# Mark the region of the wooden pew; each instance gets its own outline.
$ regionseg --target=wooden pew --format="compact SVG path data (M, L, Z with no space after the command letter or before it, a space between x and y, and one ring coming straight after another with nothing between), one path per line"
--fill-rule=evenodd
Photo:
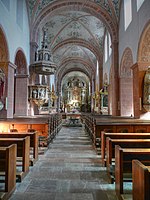
M118 145L122 147L123 148L150 148L150 139L112 139L108 137L107 136L106 143L106 162L107 172L111 182L112 184L113 180L113 179L111 175L113 173L111 173L113 166L113 161L115 158L115 145Z
M105 153L106 146L106 138L108 137L112 139L150 139L150 133L107 133L103 131L101 133L101 155L102 163L105 167L106 165L106 158L105 160L106 152Z
M0 138L0 147L4 147L8 146L12 144L17 144L17 157L21 157L22 159L22 171L17 173L18 181L21 181L22 179L27 173L29 169L29 159L30 143L30 137L28 136L24 138Z
M0 138L23 138L27 136L30 136L30 146L33 150L32 155L32 157L30 157L30 165L33 166L33 165L38 159L38 132L34 131L35 132L21 132L5 133L0 133Z
M8 199L15 189L16 187L16 156L17 148L16 144L14 144L7 147L0 147L0 173L3 173L5 177L5 186L4 190L1 190L0 193L0 199L3 200Z
M133 196L133 200L149 200L150 198L150 166L146 166L139 161L140 160L133 160L132 163L132 173L133 185L132 189L133 187L133 193L132 191Z
M121 148L120 146L116 145L115 148L115 185L116 193L119 199L123 199L121 197L123 194L123 187L124 175L128 173L128 176L130 172L130 181L132 177L132 161L133 159L137 159L141 161L142 163L149 164L150 166L150 149L136 148ZM140 181L136 178L136 181Z

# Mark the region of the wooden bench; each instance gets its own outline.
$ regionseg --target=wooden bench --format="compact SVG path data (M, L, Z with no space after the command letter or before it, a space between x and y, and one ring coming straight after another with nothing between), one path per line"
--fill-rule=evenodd
M112 178L112 174L114 166L114 162L112 161L115 161L115 145L118 145L122 147L123 148L150 148L150 139L112 139L108 137L107 136L106 143L106 162L107 172L110 179L110 182L113 183L114 179Z
M123 178L127 178L128 182L129 180L131 181L132 179L132 161L133 159L137 159L141 161L143 163L150 165L150 149L136 148L121 148L120 146L116 145L115 148L115 185L116 193L119 199L123 199L122 198L124 192L123 189L123 181L125 181L125 179ZM126 177L125 176L125 174L128 174L128 177ZM139 181L136 177L136 181L138 182ZM128 178L130 177L130 179Z
M0 198L1 200L8 199L15 189L16 187L16 156L17 148L16 144L14 144L7 147L0 147L0 172L4 173L5 179L4 178L5 187L4 185L4 190L0 190Z
M149 200L150 198L150 166L146 166L143 164L138 160L133 160L132 163L132 172L133 190L132 195L133 193L133 200Z
M17 157L21 157L22 171L18 171L17 174L18 181L21 181L22 179L27 173L29 169L29 159L30 143L30 137L28 136L24 138L0 138L0 147L5 147L13 144L17 144ZM19 160L20 162L20 159Z
M30 157L30 165L33 166L33 165L38 159L38 132L34 131L35 132L21 132L5 133L0 133L0 138L23 138L27 136L30 136L30 149L31 147L33 151L31 152Z
M106 158L105 160L106 154L106 150L105 152L106 146L106 138L108 137L112 139L150 139L150 133L107 133L103 131L101 133L101 157L103 166L106 166Z

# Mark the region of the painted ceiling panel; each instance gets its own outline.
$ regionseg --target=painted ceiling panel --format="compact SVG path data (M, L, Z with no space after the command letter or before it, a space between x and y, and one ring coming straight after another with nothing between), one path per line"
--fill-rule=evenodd
M54 54L54 62L59 63L61 62L63 56L63 59L65 59L73 57L80 58L86 60L93 65L97 66L96 65L96 58L94 54L88 49L87 48L76 45L70 45L72 44L68 45L70 44L66 45L62 48L59 48Z
M101 47L104 33L104 26L102 22L94 16L88 15L86 13L82 12L73 11L71 12L64 12L59 15L55 16L43 26L47 28L48 36L48 42L49 44L52 48L58 44L58 43L71 38L72 39L81 39L85 40L90 43L96 47Z
M43 10L46 11L46 6L47 6L57 1L59 9L59 2L62 0L27 0L30 13L29 11L31 26L34 25L34 21L40 13L43 13L44 20L39 22L37 31L35 35L36 41L40 48L43 35L42 29L45 28L47 31L47 39L48 47L52 50L53 54L54 61L57 65L59 69L59 66L63 71L61 64L65 61L71 59L73 63L66 63L62 65L66 69L73 68L83 69L87 74L92 73L95 69L97 65L97 60L102 58L103 48L104 33L106 28L102 21L96 16L98 15L93 16L91 12L83 12L83 8L87 2L92 2L96 4L97 11L101 6L107 14L111 16L110 20L111 19L117 18L119 14L119 8L120 0L83 0L83 4L80 9L77 10L75 6L69 11L69 6L61 9L56 12L51 13L49 12L42 12ZM78 45L73 41L79 41ZM69 3L69 0L65 1ZM84 45L80 44L84 42ZM89 71L89 65L91 68ZM54 48L56 50L53 52Z
M29 5L30 11L30 16L35 17L47 6L52 3L56 1L57 0L27 0ZM115 11L117 18L119 15L119 8L120 0L111 0L113 4L113 8L111 8L110 3L109 5L109 0L88 0L94 2L99 5L101 6L108 11L111 16L112 14L112 9L115 9L113 10ZM39 4L37 5L35 11L34 8L34 7L36 4L37 3ZM33 9L34 11L33 13Z

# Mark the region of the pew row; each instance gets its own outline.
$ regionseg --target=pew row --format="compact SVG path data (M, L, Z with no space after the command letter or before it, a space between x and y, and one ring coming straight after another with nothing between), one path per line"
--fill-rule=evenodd
M111 184L112 183L114 182L114 178L112 174L113 170L114 172L115 160L115 145L118 145L122 147L123 148L150 148L150 139L112 139L108 137L107 136L106 143L106 165L108 176L110 180Z
M101 157L103 166L106 166L106 138L108 137L112 139L150 139L150 133L107 133L103 131L101 133Z
M85 130L90 136L93 142L93 145L99 153L99 150L101 142L101 132L105 130L106 133L109 129L109 132L114 133L150 133L150 125L148 121L146 119L145 121L143 120L136 119L129 117L118 117L97 115L97 116L93 114L86 114L82 113L81 118L82 121L85 125Z
M30 165L33 166L34 164L38 159L38 132L34 131L35 132L21 132L5 133L0 133L0 138L23 138L29 136L30 138L30 147L31 151L30 158Z
M133 200L149 200L150 198L150 166L146 166L138 160L133 160L132 163L132 171L133 187L132 185L133 190L132 195L133 193Z
M123 186L123 181L127 181L132 180L132 161L133 159L137 159L141 161L141 162L147 164L145 165L150 165L150 149L136 148L121 148L120 146L116 145L115 148L115 185L116 193L118 197L118 198L122 200L124 198L122 198L124 193ZM137 179L136 180L137 182Z
M28 136L24 138L0 138L0 147L4 147L14 144L18 145L17 146L17 160L19 156L19 158L21 158L21 163L22 169L21 171L17 170L17 174L16 175L18 179L18 181L22 181L22 180L29 170L29 159L30 143L30 137ZM20 159L18 160L20 161Z
M16 158L17 148L16 144L13 144L7 147L0 147L0 173L3 173L5 177L4 178L4 189L1 189L0 192L0 198L1 200L5 200L9 198L10 196L14 191L16 187Z

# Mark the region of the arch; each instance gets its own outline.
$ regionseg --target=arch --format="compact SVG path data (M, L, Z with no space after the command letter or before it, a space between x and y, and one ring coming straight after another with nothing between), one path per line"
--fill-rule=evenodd
M74 67L74 66L71 67L71 71L77 71L78 68L78 71L81 71L89 76L89 77L93 75L91 74L95 74L95 70L94 72L90 64L86 62L82 59L78 59L78 60L75 58L69 58L65 60L64 60L62 64L59 66L62 66L58 69L57 73L57 77L62 76L63 76L63 74L67 72L69 69L66 69L66 67L70 62L71 64L73 60L74 63L79 63L84 65L85 68L82 68L78 66ZM58 80L60 80L59 77ZM87 71L86 69L87 67Z
M127 77L129 78L133 76L132 75L131 67L133 64L133 58L131 49L128 47L124 50L123 55L121 61L119 74L120 76L120 78Z
M61 41L58 45L53 48L53 53L54 53L60 48L66 45L70 44L74 44L87 48L89 50L96 56L97 60L102 60L103 56L102 58L102 53L100 48L99 50L97 49L89 43L88 42L81 39L69 39L67 40L66 40L62 42Z
M6 36L1 26L0 27L0 62L5 62L9 61L9 54L8 45L7 41Z
M16 70L16 74L21 74L19 75L27 74L27 64L25 55L22 49L19 48L16 53L15 60L15 65L17 66Z
M86 3L81 0L74 1L76 2L62 0L62 1L55 2L51 4L45 8L43 10L38 16L35 20L35 21L32 27L31 34L31 41L34 41L35 43L36 34L39 26L45 17L50 14L53 15L53 13L60 12L61 9L63 9L63 11L67 9L72 10L78 10L80 11L82 6L82 11L87 13L91 14L102 21L106 26L109 31L112 38L112 41L118 41L117 20L116 22L109 13L101 6L95 3L90 1L86 2Z
M145 73L144 73L148 68L150 65L150 19L145 25L141 34L138 46L137 59L138 63L137 67L138 69L137 74L136 72L134 79L137 81L134 81L134 87L136 87L136 83L138 80L137 76L138 77L140 77L139 88L140 89L133 92L135 92L134 97L135 99L140 98L140 103L137 103L136 107L135 105L135 113L137 113L138 117L145 112L145 109L142 108L143 106L141 102L142 102L143 94L143 82ZM139 110L141 110L140 112L139 114Z
M145 70L146 67L146 70L148 65L149 67L150 63L150 19L145 26L141 35L139 42L138 49L137 58L139 65L139 70Z
M18 48L16 52L15 59L15 65L17 66L16 71L14 86L14 114L17 116L27 116L28 110L28 81L27 68L27 64L25 54L24 54L22 49ZM24 102L24 106L22 106L22 102Z
M120 67L120 112L121 116L130 116L132 114L133 116L133 78L131 68L133 65L133 58L131 49L128 46L124 51L123 55L122 56Z
M91 80L91 78L88 73L83 70L83 69L77 67L74 69L75 68L71 68L67 70L62 72L60 75L60 72L58 76L59 78L59 84L60 84L64 76L69 73L73 71L78 71L83 73L87 75L86 76L90 79L88 80Z

